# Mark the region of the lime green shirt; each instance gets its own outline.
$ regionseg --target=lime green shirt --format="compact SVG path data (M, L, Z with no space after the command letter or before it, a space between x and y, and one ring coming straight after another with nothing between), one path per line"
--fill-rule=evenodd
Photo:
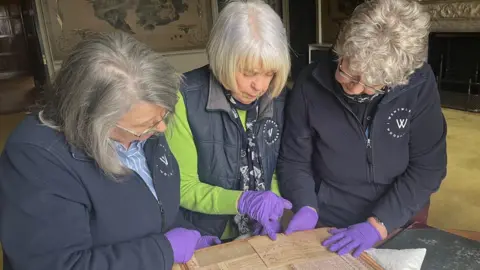
M238 190L231 190L220 187L207 184L200 181L198 176L197 167L197 159L198 157L192 133L188 123L186 108L182 95L179 92L179 100L175 109L175 120L171 126L172 130L168 133L167 139L169 146L179 165L181 182L180 189L180 205L185 208L193 211L207 214L230 215L238 214L237 203L242 191ZM221 238L226 239L236 237L235 233L234 224L228 224ZM274 174L272 181L271 188L273 192L280 196L276 175ZM238 111L241 121L245 126L246 115L246 111Z

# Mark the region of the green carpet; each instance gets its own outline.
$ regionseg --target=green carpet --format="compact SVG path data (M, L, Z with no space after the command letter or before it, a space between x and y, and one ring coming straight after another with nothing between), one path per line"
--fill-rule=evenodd
M462 111L444 109L444 113L448 124L447 150L448 158L448 169L447 176L440 188L439 193L433 194L428 223L432 226L445 229L454 229L476 231L480 231L480 120L480 114L467 113Z

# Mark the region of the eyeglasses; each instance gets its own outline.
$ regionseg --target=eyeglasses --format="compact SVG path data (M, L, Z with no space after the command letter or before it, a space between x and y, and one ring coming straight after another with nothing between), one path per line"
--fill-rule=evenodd
M386 90L387 87L385 86L379 89L365 84L361 82L353 76L346 72L342 69L343 57L338 67L339 73L344 78L349 80L349 83L351 83L355 85L360 85L365 89L363 90L367 90L371 91L376 94L384 94Z
M160 121L157 122L153 125L144 131L140 133L134 132L136 131L131 131L131 130L121 126L117 124L116 126L121 129L125 131L138 138L142 137L142 136L154 134L158 132L157 127L159 124L165 121L166 123L166 120L170 112L168 111L167 111Z

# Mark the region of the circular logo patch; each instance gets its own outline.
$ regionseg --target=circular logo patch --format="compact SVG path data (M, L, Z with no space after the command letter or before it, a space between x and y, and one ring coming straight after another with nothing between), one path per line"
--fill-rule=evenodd
M268 145L274 144L279 138L280 136L280 131L278 126L277 123L272 120L267 120L264 125L263 128L263 134L264 140L267 144Z
M173 167L170 161L171 161L170 156L170 152L164 145L160 144L159 145L159 152L160 150L159 158L159 162L157 162L156 168L165 176L172 176L174 172Z
M387 120L387 130L388 134L395 138L401 138L407 133L410 119L411 110L407 108L398 108L391 112Z

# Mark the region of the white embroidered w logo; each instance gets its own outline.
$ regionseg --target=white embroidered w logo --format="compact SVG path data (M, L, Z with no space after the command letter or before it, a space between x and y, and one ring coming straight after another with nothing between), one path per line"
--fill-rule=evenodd
M273 132L273 128L270 128L268 131L268 136L271 137L272 137Z
M159 158L167 167L168 165L168 160L166 156L164 154L163 156Z
M409 119L396 119L396 122L399 129L402 129L406 127L408 120Z

